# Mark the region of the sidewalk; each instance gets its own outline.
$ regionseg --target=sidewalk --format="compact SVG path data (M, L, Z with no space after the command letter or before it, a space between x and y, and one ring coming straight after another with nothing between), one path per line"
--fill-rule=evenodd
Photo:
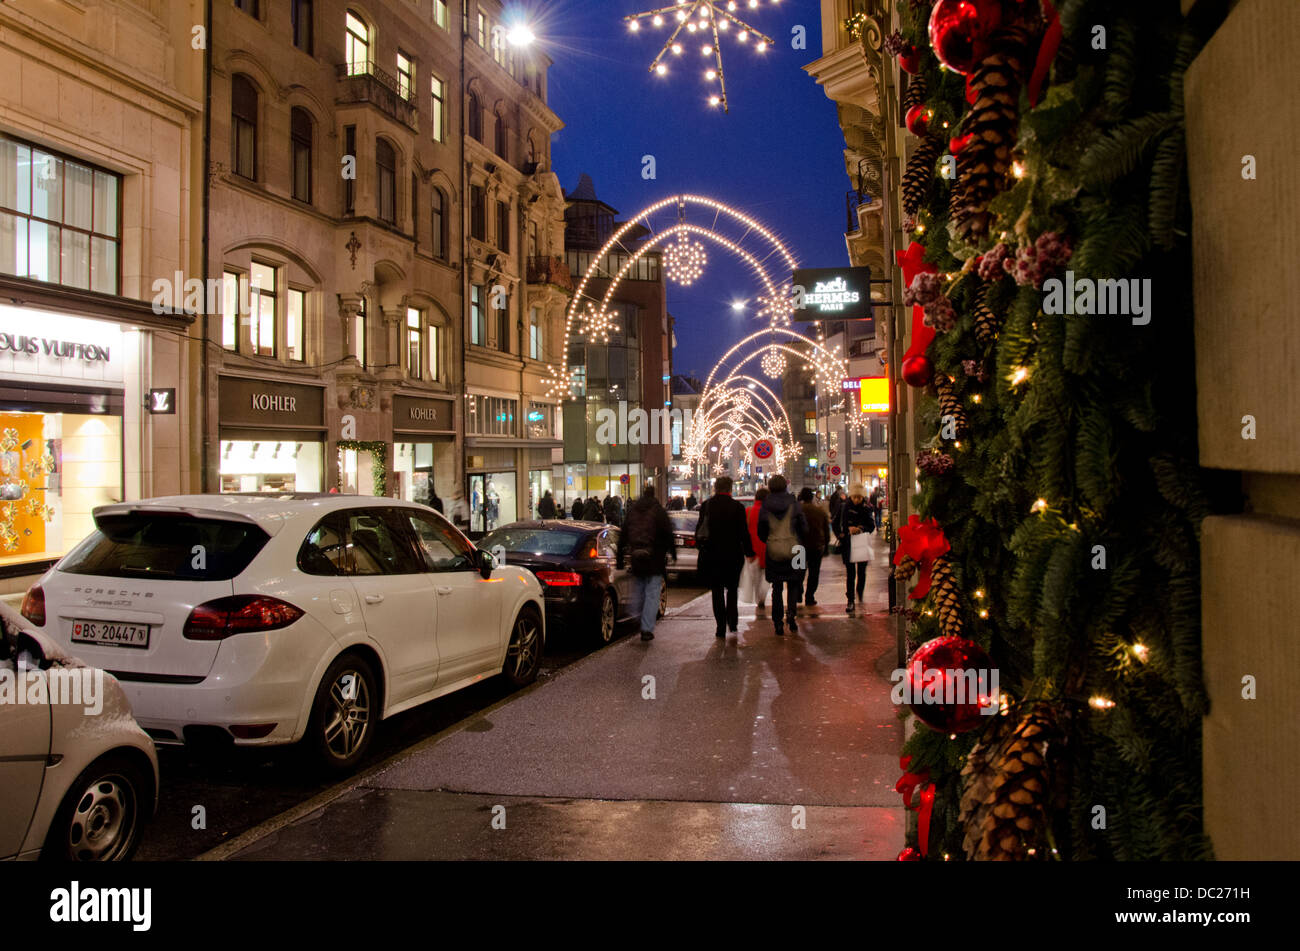
M889 672L896 666L895 643L888 627L883 550L868 569L868 593L855 618L845 615L844 569L835 555L825 561L816 607L799 620L799 633L776 638L769 618L742 604L740 634L717 640L707 593L662 619L650 644L630 635L498 706L413 749L408 757L369 777L321 809L265 836L235 855L240 859L894 859L903 844L904 811L894 790L903 729L889 700Z

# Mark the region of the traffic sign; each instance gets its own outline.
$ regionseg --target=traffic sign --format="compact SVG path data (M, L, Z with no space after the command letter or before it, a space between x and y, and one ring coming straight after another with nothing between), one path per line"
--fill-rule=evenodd
M828 451L828 457L832 460L837 459L837 450L832 449Z
M837 477L841 475L842 471L841 467L839 465L835 465L830 468L830 473L833 477Z
M626 485L630 483L630 477L628 473L620 474L619 480L621 484Z
M774 445L769 439L760 439L753 445L753 453L756 458L765 460L771 457L774 453Z

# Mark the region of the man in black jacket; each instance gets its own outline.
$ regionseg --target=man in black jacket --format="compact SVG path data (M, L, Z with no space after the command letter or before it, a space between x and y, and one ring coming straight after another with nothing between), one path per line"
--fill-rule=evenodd
M669 556L676 562L675 538L668 515L657 499L653 485L646 485L640 498L628 508L624 529L620 532L616 558L616 567L621 570L626 562L634 581L634 586L640 600L641 636L642 641L652 640Z
M715 636L724 639L727 629L734 633L738 631L738 586L745 559L755 556L749 533L745 507L731 497L733 483L731 478L723 476L715 480L714 493L700 508L696 531L699 574L710 585L713 611L716 625Z
M769 494L763 502L758 522L758 537L766 545L765 578L772 583L774 634L783 636L782 616L787 600L784 595L788 594L788 610L785 610L785 622L792 631L797 631L796 610L802 595L803 580L807 564L808 524L801 507L792 494L787 491L788 483L784 476L776 474L768 481Z

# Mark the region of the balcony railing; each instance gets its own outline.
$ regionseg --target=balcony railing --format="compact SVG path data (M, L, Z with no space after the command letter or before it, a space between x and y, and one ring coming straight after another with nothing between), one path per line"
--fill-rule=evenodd
M371 61L340 64L336 65L336 76L339 81L338 104L368 103L414 131L418 131L418 110L415 104L401 94L399 80Z
M574 287L570 272L564 260L558 256L533 256L528 258L527 267L527 284L550 284L572 292Z

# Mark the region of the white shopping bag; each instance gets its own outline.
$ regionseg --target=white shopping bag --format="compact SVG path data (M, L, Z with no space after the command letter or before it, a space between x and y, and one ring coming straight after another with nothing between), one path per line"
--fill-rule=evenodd
M870 546L869 537L866 533L850 536L850 562L854 563L865 562L869 561Z
M764 571L755 560L747 560L743 569L738 590L738 599L740 603L756 605L765 601L770 585L765 578Z

